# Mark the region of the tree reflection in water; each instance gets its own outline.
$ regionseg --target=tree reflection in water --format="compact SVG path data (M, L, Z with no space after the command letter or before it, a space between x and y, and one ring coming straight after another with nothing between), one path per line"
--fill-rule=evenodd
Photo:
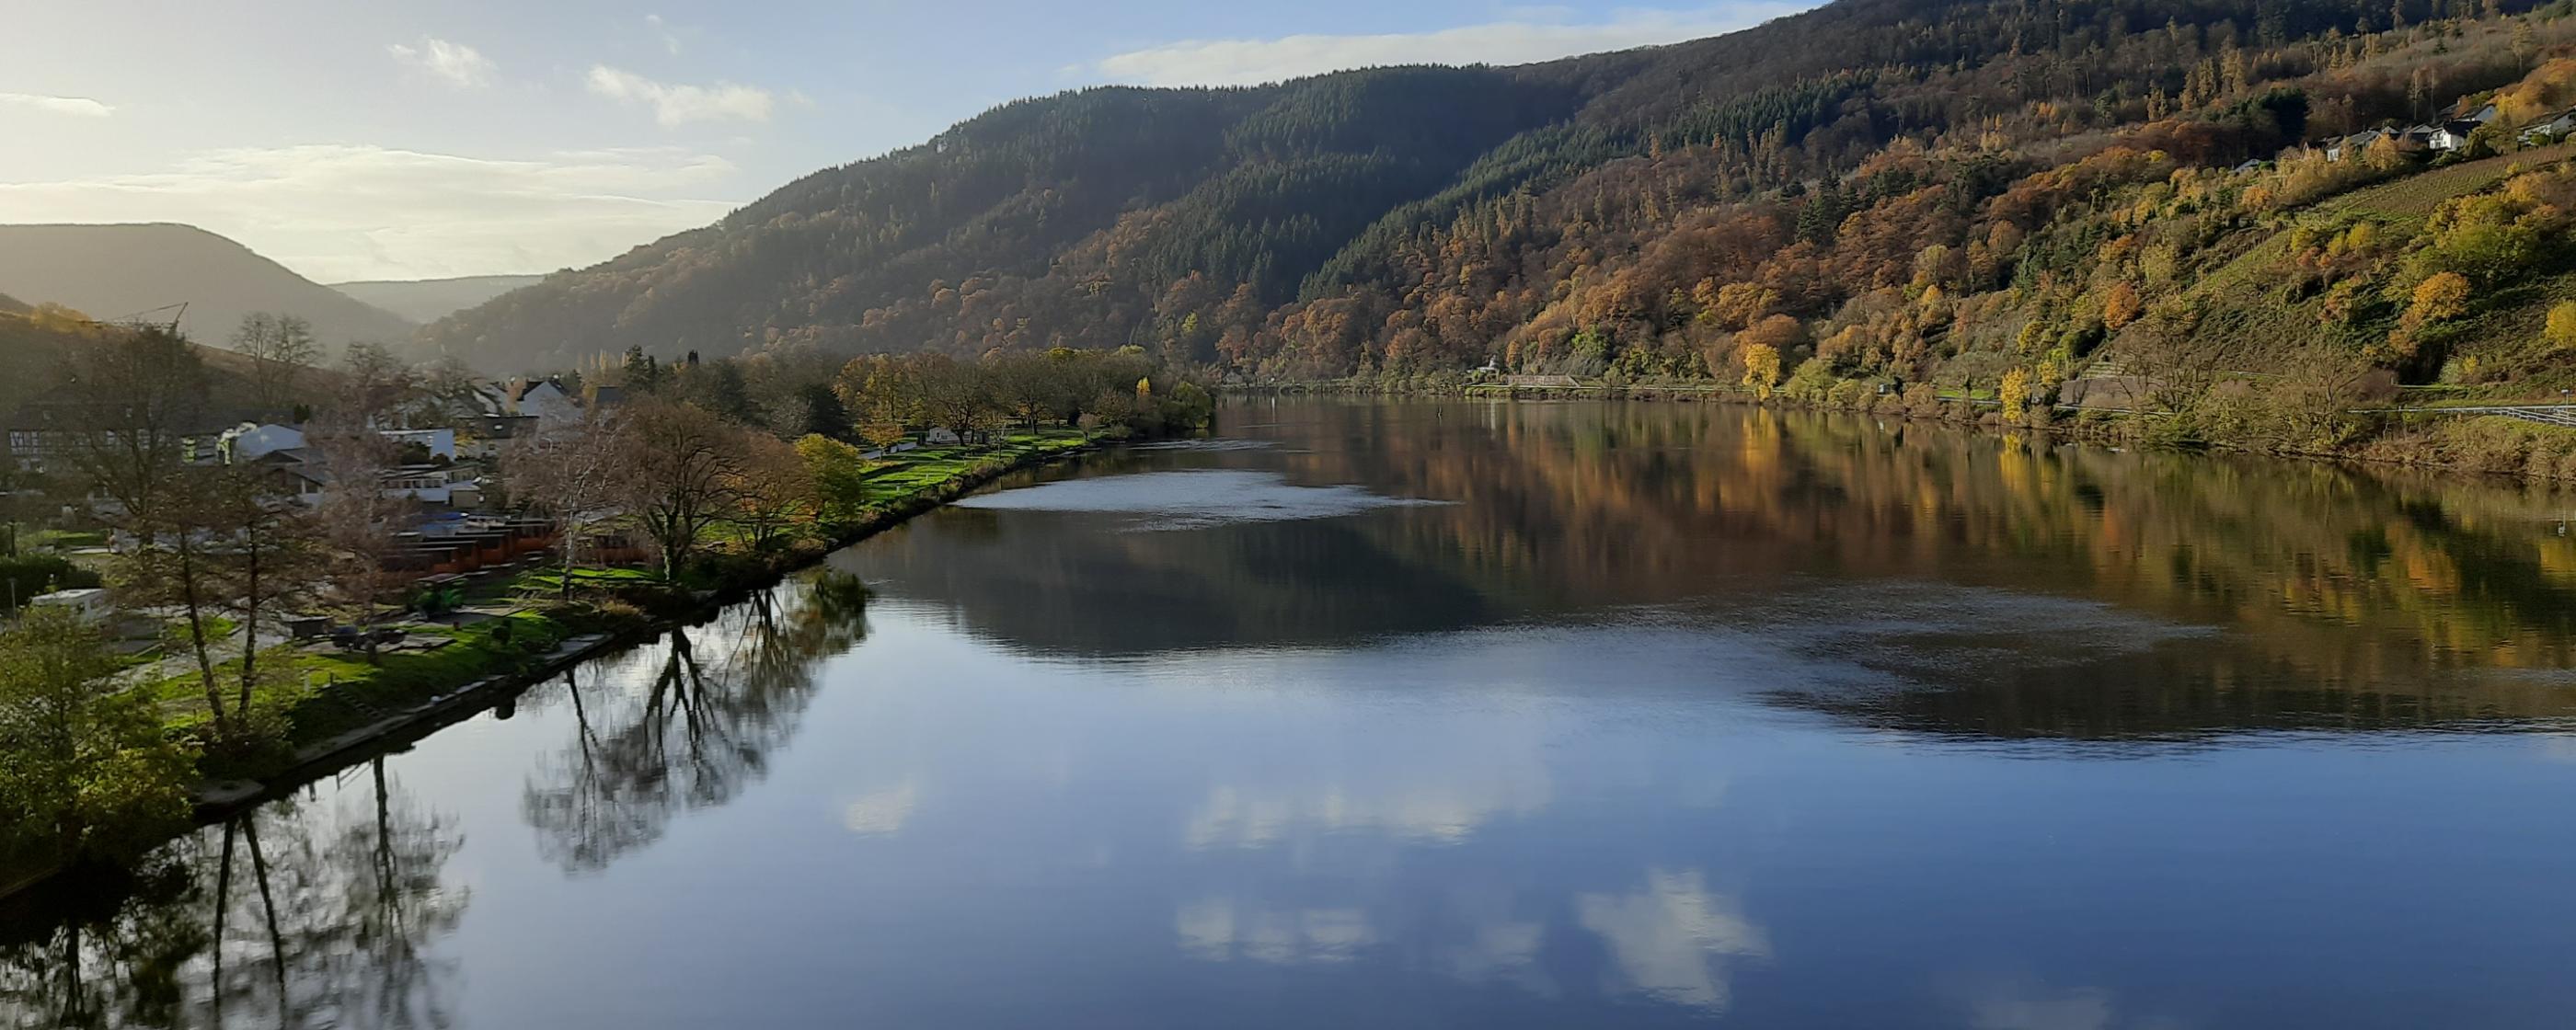
M792 738L815 689L814 667L820 660L855 648L866 637L867 588L854 576L826 574L755 595L750 601L726 608L710 625L672 631L658 644L601 678L568 684L576 726L573 742L537 769L524 790L522 807L546 858L572 872L595 871L659 839L680 812L722 805L765 775L771 755Z
M470 894L445 884L442 871L463 841L447 820L422 808L392 783L380 758L361 773L373 780L370 806L281 802L172 844L121 883L70 885L45 897L66 907L4 922L32 930L27 938L0 943L0 1007L17 1027L447 1027L456 966L429 947L459 924Z

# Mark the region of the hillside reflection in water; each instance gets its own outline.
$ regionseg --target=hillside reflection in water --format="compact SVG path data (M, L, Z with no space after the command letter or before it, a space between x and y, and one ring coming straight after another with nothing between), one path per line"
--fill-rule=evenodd
M2576 888L2562 872L2576 833L2553 807L2576 772L2576 553L2561 496L2514 487L2205 456L2125 454L1863 420L1714 406L1260 401L1228 406L1221 439L1122 449L1014 482L834 556L825 570L526 694L514 704L171 846L131 878L50 889L0 913L0 1025L157 1027L1910 1026L2551 1025L2576 1005L2558 958L2576 943Z

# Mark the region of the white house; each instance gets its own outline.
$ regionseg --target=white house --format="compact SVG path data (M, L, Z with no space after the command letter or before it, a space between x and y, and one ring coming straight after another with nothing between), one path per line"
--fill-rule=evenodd
M2547 119L2525 127L2519 138L2525 145L2538 145L2556 142L2576 131L2576 108L2558 113Z
M578 424L586 417L583 404L554 379L516 379L506 383L494 382L477 383L475 390L486 417L484 437L488 440L520 436ZM509 425L510 422L530 422L534 425Z
M2447 153L2467 148L2470 136L2484 123L2468 120L2449 121L2427 133L2425 142L2434 152Z
M553 379L519 383L513 414L538 418L541 425L550 426L579 422L583 417L582 406Z
M380 431L380 435L398 445L418 445L426 449L431 456L453 460L457 457L457 442L455 429L450 428L415 430L390 430Z

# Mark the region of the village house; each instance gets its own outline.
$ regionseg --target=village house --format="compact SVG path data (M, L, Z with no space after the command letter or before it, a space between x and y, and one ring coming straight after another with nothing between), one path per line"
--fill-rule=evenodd
M2450 153L2465 149L2469 144L2470 137L2482 124L2474 121L2460 120L2447 122L2431 131L2427 140L2429 148L2438 153Z
M516 379L506 383L486 382L476 384L475 391L485 415L535 419L548 426L576 423L584 417L582 404L567 392L560 381L552 379Z
M92 430L89 426L113 424L114 419L93 417L93 412L82 402L67 400L40 400L27 403L9 415L5 434L0 434L0 442L5 442L5 461L17 471L43 473L60 467L86 447L115 442L115 432ZM184 461L216 460L223 435L246 421L238 412L213 412L196 418L193 424L176 432Z
M2524 128L2518 138L2524 145L2544 145L2557 142L2576 131L2576 109L2569 109L2558 113Z
M2358 157L2364 154L2371 146L2390 133L2383 129L2373 128L2354 133L2336 140L2329 141L2325 147L2325 155L2329 161L2341 161L2349 157Z

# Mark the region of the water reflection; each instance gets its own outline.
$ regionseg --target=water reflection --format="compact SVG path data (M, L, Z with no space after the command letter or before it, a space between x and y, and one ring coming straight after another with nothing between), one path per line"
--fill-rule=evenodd
M1738 912L1734 899L1708 891L1697 871L1651 870L1643 889L1620 896L1586 894L1576 902L1581 924L1607 942L1630 988L1655 999L1715 1012L1725 1010L1730 998L1726 964L1733 959L1766 959L1772 951L1767 935Z
M812 672L818 659L854 648L866 638L868 589L854 577L825 574L757 594L704 626L672 629L655 644L573 676L566 688L573 714L572 740L528 779L521 804L545 856L571 872L596 871L662 837L672 819L682 812L723 805L765 775L771 756L793 738L817 686Z
M1232 899L1211 898L1183 906L1175 920L1182 948L1195 958L1218 961L1240 958L1267 963L1348 962L1358 958L1362 948L1378 941L1365 913L1357 908L1309 908L1270 910Z
M2496 674L2576 665L2576 540L2558 530L2574 501L2540 489L2215 456L2119 453L1845 417L1710 405L1320 403L1237 413L1269 447L1180 450L1097 461L1073 480L992 495L982 503L1013 513L942 512L842 566L942 607L964 627L1032 654L1139 657L1229 647L1326 648L1508 623L1547 626L1615 622L1644 607L1679 606L1702 614L1705 625L1888 673L1895 693L1779 683L1781 702L1889 728L2011 737L2171 738L2235 729L2539 725L2576 715L2576 702L2560 685ZM1300 491L1452 502L1364 511L1284 506L1268 514L1293 523L1130 535L1108 511L1226 512L1234 477L1276 477Z
M463 919L471 892L447 881L445 866L463 842L454 827L394 785L380 760L358 772L368 782L362 799L345 792L337 805L280 802L167 847L129 879L46 893L26 903L70 908L11 913L5 924L27 935L0 950L0 1009L24 1027L442 1027L450 1025L458 963L434 949Z
M1129 517L1128 528L1150 530L1194 529L1231 523L1330 518L1384 509L1439 504L1427 499L1382 496L1350 485L1294 486L1276 473L1228 470L1144 472L1115 478L1062 480L1028 488L965 498L955 504L959 510L984 511L1101 513ZM1226 451L1222 448L1197 448L1204 451Z
M834 557L831 569L527 694L512 720L475 720L258 814L178 843L128 882L0 915L0 1026L955 1026L2132 1026L2550 1024L2576 997L2554 965L2576 941L2563 863L2576 831L2535 801L2563 793L2572 755L2565 609L2576 580L2542 494L2323 469L2091 451L1736 408L1309 404L1263 412L1262 439L1109 453L1022 484L1083 483L1074 498L942 512ZM1433 498L1450 504L1307 505L1169 528L1227 482L1311 497Z

